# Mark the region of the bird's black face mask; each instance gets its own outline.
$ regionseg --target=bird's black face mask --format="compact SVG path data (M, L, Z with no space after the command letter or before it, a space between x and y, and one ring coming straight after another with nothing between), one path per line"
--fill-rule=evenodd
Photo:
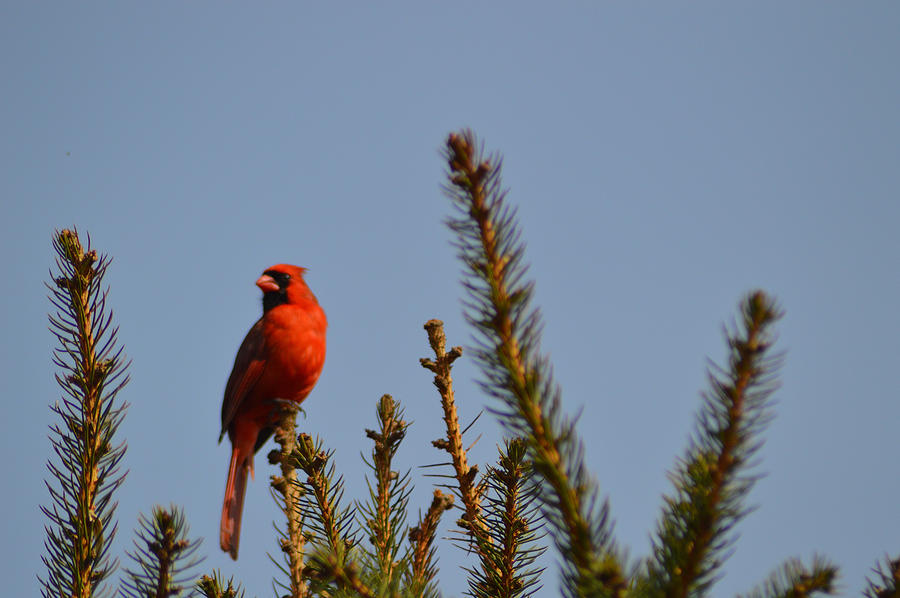
M288 302L287 288L290 283L291 277L289 274L272 270L264 272L264 275L270 276L278 285L278 291L271 291L263 294L263 309L265 313L278 306Z

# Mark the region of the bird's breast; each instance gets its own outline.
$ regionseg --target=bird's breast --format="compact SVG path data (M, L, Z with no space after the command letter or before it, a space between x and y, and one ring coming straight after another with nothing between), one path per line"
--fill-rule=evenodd
M277 398L299 401L306 397L319 377L325 361L327 320L319 306L304 308L286 305L269 311L264 322L264 332L266 339L266 359L265 386L269 387L267 394L275 394Z

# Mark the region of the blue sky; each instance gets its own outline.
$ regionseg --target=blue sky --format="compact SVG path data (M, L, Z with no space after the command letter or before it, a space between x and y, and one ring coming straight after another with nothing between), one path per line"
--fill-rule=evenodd
M857 594L874 559L900 551L898 429L900 157L900 6L891 2L575 2L552 6L530 3L394 3L388 6L312 3L5 3L0 7L2 208L3 448L13 470L1 501L5 513L0 564L9 595L35 595L41 566L49 405L56 400L45 299L53 229L75 225L115 259L107 277L121 343L132 360L132 381L121 396L131 404L125 424L127 481L119 494L117 554L130 545L137 515L158 503L184 505L195 536L203 536L204 572L216 566L244 581L252 595L270 595L273 506L262 461L247 494L240 560L233 563L217 549L217 529L228 459L228 446L216 444L221 396L237 347L261 309L255 277L274 262L301 264L330 319L328 359L301 426L333 446L351 498L365 494L361 461L378 396L388 392L403 403L412 426L398 462L414 471L413 513L427 505L432 483L418 467L443 460L429 442L441 435L438 397L417 359L428 354L423 322L443 318L451 344L466 344L471 336L461 317L459 271L443 221L451 207L439 190L443 169L438 151L449 132L468 125L505 157L505 181L519 214L546 324L544 339L570 414L580 411L587 460L610 502L618 539L634 558L646 555L670 469L687 442L707 360L724 356L721 329L745 291L762 287L777 296L787 313L778 330L787 361L751 502L759 507L738 527L741 537L714 594L746 592L787 557L826 554L842 567L841 594ZM486 405L465 357L454 369L462 421L469 421ZM439 552L445 596L461 596L463 555L447 544ZM495 421L480 419L472 461L490 462L500 436ZM553 558L542 595L557 594Z

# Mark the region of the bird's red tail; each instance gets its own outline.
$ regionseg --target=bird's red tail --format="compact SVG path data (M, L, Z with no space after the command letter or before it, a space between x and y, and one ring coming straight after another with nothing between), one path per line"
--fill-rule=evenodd
M247 480L247 474L250 466L249 459L245 456L239 454L238 447L233 447L226 486L220 526L220 545L223 551L229 552L233 559L237 559L240 534L241 518Z

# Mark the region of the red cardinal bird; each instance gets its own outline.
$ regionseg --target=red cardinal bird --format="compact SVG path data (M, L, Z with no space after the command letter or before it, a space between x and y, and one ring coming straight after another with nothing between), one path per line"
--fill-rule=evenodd
M226 431L232 444L232 451L220 526L220 546L237 560L242 509L248 472L253 473L253 456L271 436L279 414L279 401L289 400L300 403L307 397L318 379L325 360L327 319L315 297L303 280L304 269L293 265L280 264L267 269L255 283L263 292L263 315L248 332L239 349L224 393L220 442Z

